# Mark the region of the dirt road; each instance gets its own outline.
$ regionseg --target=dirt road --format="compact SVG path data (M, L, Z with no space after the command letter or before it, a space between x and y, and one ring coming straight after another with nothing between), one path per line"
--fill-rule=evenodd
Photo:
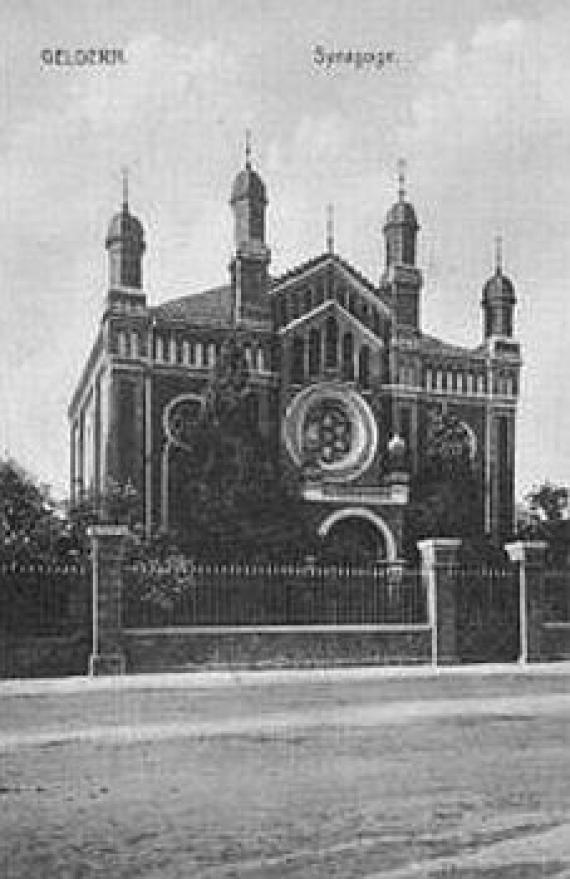
M245 676L211 686L185 685L183 679L101 687L78 683L66 688L0 686L0 875L8 877L256 877L460 877L464 879L535 879L543 876L570 877L570 674L456 674L434 677L314 677L263 680Z

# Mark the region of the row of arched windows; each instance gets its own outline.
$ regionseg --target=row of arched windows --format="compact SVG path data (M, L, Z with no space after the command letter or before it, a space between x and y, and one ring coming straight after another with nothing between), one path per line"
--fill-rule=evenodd
M442 368L427 368L425 375L425 386L427 390L482 395L488 392L488 383L486 374L479 372L462 372L454 370L446 370ZM493 377L493 394L505 396L515 396L517 392L516 378L512 375L504 375L500 374Z
M219 355L220 343L181 339L174 335L166 336L156 335L154 339L154 346L153 355L156 362L169 364L210 368L214 366ZM139 334L134 331L128 333L122 330L117 333L117 352L119 357L125 359L136 359L144 354ZM262 346L245 345L244 349L248 366L252 371L263 372L270 368L270 358Z
M305 379L318 376L323 370L338 370L344 380L356 381L363 387L368 387L370 382L370 350L368 345L360 345L356 351L354 337L351 332L341 333L334 317L328 317L323 329L313 328L307 334L294 336L292 344L291 379L292 383L302 383Z
M313 309L324 302L325 298L336 299L339 304L357 318L377 336L383 336L383 327L379 309L367 302L365 298L343 286L338 286L330 292L325 292L324 281L319 281L312 287L308 287L303 290L295 290L288 293L278 294L276 304L276 322L278 326L285 326L292 321L308 313Z
M441 368L427 368L425 375L425 386L427 390L433 390L443 392L473 394L485 394L487 391L487 386L486 375L483 373L463 372L455 370L448 370Z

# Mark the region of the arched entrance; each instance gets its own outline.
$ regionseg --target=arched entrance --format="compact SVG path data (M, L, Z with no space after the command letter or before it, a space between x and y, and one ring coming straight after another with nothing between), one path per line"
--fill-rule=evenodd
M386 559L388 561L395 561L397 557L397 545L391 530L384 520L376 513L366 508L353 507L336 511L325 518L318 530L319 537L323 538L325 551L340 559L358 558L364 560Z

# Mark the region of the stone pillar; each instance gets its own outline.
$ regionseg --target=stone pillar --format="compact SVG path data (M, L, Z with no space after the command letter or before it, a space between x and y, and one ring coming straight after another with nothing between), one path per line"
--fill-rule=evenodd
M432 665L451 664L458 661L457 650L457 627L456 586L459 550L462 542L459 538L432 538L419 541L418 546L421 557L422 577L427 585L428 595L428 618L432 632Z
M89 528L92 548L92 652L89 659L89 675L122 674L125 670L125 658L122 648L121 630L122 626L122 596L123 574L122 569L125 546L130 530L125 526L106 526L102 525Z
M504 545L511 561L518 563L519 569L519 620L520 642L519 661L522 665L529 661L538 661L542 658L541 645L541 631L543 620L544 596L544 573L547 544L543 541L518 541Z

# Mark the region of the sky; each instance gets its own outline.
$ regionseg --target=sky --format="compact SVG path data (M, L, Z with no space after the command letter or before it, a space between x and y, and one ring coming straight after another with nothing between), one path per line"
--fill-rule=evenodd
M145 289L152 304L225 282L232 248L231 182L244 161L244 131L251 128L253 161L268 189L267 236L275 274L325 250L326 204L335 207L335 249L376 283L383 264L382 223L397 191L397 159L407 159L407 191L421 223L418 262L424 274L422 329L455 343L475 347L481 340L481 287L494 269L494 237L503 237L504 268L517 288L516 332L524 358L518 425L517 490L519 496L547 478L570 486L570 388L565 382L570 325L570 62L570 6L565 2L438 0L287 0L121 0L2 0L0 16L0 454L12 455L58 496L66 495L68 478L67 406L102 316L107 280L105 229L121 198L121 167L129 167L129 205L143 223L146 236ZM122 48L127 62L113 66L58 66L42 63L43 49ZM315 48L395 53L396 62L381 67L315 64Z

